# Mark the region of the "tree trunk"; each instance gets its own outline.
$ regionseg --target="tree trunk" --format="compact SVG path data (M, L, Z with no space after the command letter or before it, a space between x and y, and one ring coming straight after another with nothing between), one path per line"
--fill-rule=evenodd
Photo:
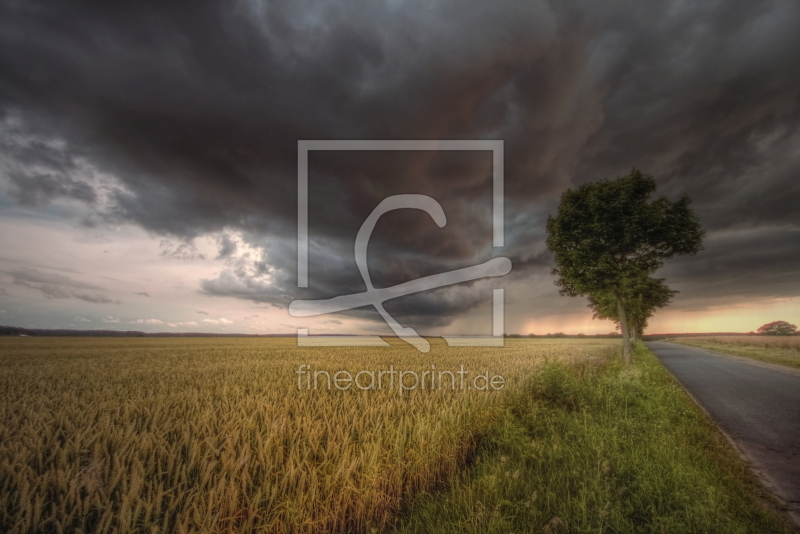
M631 345L630 334L624 304L621 296L618 292L616 296L617 302L619 319L623 340L623 359L626 365L631 363Z

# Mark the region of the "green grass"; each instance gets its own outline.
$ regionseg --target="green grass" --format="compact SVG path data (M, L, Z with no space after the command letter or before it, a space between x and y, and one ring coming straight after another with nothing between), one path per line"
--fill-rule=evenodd
M635 366L626 368L617 361L595 361L573 365L551 362L510 402L499 425L484 439L473 467L459 475L443 493L419 495L407 508L399 530L404 533L468 533L575 532L764 533L793 531L785 519L763 504L768 499L741 460L712 423L641 343L635 350Z
M733 342L726 342L714 340L703 340L685 339L683 338L669 341L695 347L705 349L724 354L738 356L769 363L800 369L800 353L797 349L775 346L737 343L735 339Z

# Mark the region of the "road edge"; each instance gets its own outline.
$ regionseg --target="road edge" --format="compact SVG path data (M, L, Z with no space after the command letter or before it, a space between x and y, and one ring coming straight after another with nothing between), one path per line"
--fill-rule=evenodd
M652 355L658 360L660 365L669 373L684 392L714 425L721 434L729 443L748 467L766 492L777 502L773 503L766 502L765 505L774 507L794 524L796 532L800 532L800 505L785 500L778 495L776 486L768 474L756 466L753 459L742 446L739 441L723 429L699 401L661 361L647 344L655 342L643 342ZM741 357L717 353L696 347L663 341L654 341L656 342L684 346L706 352L719 357L732 357L749 362L756 362L771 367L781 367L774 364L768 364Z

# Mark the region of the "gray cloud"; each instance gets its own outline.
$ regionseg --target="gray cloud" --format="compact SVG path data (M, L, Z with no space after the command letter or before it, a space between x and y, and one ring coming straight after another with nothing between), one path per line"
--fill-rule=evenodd
M188 261L200 259L205 259L205 256L197 250L195 246L191 241L187 242L186 241L177 243L168 239L162 239L159 245L161 255Z
M57 197L64 197L91 203L96 199L94 189L86 183L73 180L67 177L48 174L28 176L13 173L9 175L11 181L17 188L13 195L20 205L28 205L33 206L46 203Z
M387 194L426 193L443 203L449 224L441 230L421 213L391 213L379 222L370 246L370 265L376 284L388 285L491 258L490 192L491 162L487 154L409 153L314 153L310 160L311 289L298 291L295 278L296 152L297 139L395 139L500 138L505 140L507 254L514 262L514 283L548 270L552 259L543 246L543 225L565 187L639 168L656 175L665 195L691 194L703 224L713 231L706 250L694 259L676 261L665 271L687 292L766 296L795 291L800 250L785 243L800 226L800 161L796 148L800 139L800 7L791 0L698 4L671 2L522 2L499 5L485 2L264 2L250 0L234 4L202 2L188 11L166 3L142 1L113 7L79 2L38 1L0 6L0 142L11 196L20 204L39 205L65 198L86 204L89 224L133 223L163 237L162 254L185 259L200 258L191 239L209 232L240 231L248 244L264 251L264 258L236 259L237 247L226 232L220 239L217 259L225 265L217 277L201 281L201 292L285 306L293 297L314 298L364 290L352 256L352 243L361 221ZM457 315L479 304L466 294L439 292L402 302L396 314L414 324ZM46 289L53 295L70 294L62 285Z
M26 132L19 117L5 117L0 135L0 152L4 156L0 162L0 171L6 177L11 188L10 195L18 204L26 206L37 206L45 204L57 198L66 198L94 205L98 195L93 186L80 177L85 168L80 159L80 151L62 142L48 142Z
M56 299L66 299L73 298L96 304L120 304L120 301L112 299L99 291L102 287L77 281L63 275L52 273L47 273L34 269L14 269L6 273L12 276L13 283L38 290L47 298Z
M220 259L229 257L236 252L237 248L236 242L232 240L228 234L224 234L220 239L220 247L217 259Z

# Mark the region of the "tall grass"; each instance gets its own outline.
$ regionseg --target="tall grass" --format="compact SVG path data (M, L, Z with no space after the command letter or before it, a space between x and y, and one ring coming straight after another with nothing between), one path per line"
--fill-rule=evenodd
M709 419L693 404L670 375L640 343L635 352L635 367L626 368L617 361L586 361L570 366L557 361L547 365L513 397L495 430L482 443L475 466L456 477L448 490L440 494L424 494L417 497L404 516L401 532L425 534L464 533L639 533L776 533L793 531L784 518L764 508L757 496L765 497L746 467Z
M359 532L388 529L410 497L439 488L467 466L481 440L499 423L506 397L516 393L544 360L572 361L601 358L612 349L608 342L555 343L514 340L501 350L469 348L449 349L435 342L431 353L423 356L402 344L389 350L369 348L298 349L292 339L221 339L7 338L0 341L0 531L18 533L61 532L257 532L274 533ZM442 368L488 369L505 377L508 386L501 392L415 391L401 397L392 391L298 391L295 371L301 363L323 370L428 367L431 362Z

